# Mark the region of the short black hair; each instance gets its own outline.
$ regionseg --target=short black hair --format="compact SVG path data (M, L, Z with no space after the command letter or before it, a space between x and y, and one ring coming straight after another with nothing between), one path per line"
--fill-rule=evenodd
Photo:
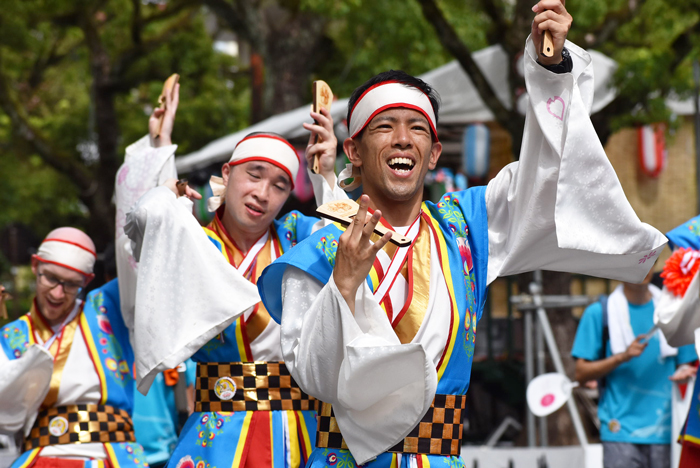
M431 103L434 112L437 126L440 104L440 97L436 90L427 83L421 79L413 76L401 70L389 70L376 75L354 90L349 99L347 117L347 122L349 127L351 116L351 111L363 93L373 86L388 81L394 81L419 89L427 95Z

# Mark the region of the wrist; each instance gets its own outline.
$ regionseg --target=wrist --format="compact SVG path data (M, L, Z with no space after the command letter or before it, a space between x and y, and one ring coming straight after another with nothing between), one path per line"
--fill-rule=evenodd
M154 139L155 143L155 147L162 147L171 145L172 143L170 136L161 135L159 138Z

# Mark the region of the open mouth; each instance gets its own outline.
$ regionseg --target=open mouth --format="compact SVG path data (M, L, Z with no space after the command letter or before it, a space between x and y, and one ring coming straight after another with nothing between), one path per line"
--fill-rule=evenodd
M388 163L389 167L396 172L406 174L411 172L415 165L414 161L412 159L403 157L395 157L390 159Z
M256 207L249 204L245 204L246 207L251 211L257 214L263 214L263 211L260 209Z

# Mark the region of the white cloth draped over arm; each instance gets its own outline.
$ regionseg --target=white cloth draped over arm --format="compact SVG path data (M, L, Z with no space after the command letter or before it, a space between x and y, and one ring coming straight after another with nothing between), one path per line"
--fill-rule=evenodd
M360 465L382 453L406 436L430 407L437 385L435 364L420 344L401 344L386 317L386 313L380 308L366 284L358 290L354 317L331 277L325 286L306 273L294 267L288 267L283 276L283 319L281 327L281 342L284 361L303 390L325 402L333 404L339 427L352 454Z
M0 358L0 432L9 435L24 429L24 435L28 435L41 404L49 391L53 368L53 358L49 352L39 345L31 345L20 358L12 360L4 360L4 353Z
M593 67L589 54L567 40L566 46L571 54L574 66L572 73L554 74L536 63L536 53L529 37L525 49L525 76L529 100L520 160L507 166L488 185L486 195L489 231L489 262L487 280L488 284L497 277L540 269L579 273L631 282L641 282L668 240L659 231L640 221L627 200L590 120L589 114L593 97Z
M664 287L660 299L656 305L654 315L655 324L660 328L670 345L677 347L695 343L696 351L700 349L700 271L696 272L683 297L676 296Z
M176 366L187 359L211 339L222 331L247 309L260 301L257 288L233 268L210 241L192 214L192 202L183 197L178 199L167 187L157 187L146 193L128 215L125 231L131 240L135 259L139 262L135 309L132 334L135 357L135 367L138 390L145 394L157 373Z
M124 232L124 226L126 222L126 215L139 199L149 190L161 184L170 178L177 178L174 157L177 145L169 145L156 148L151 145L150 136L146 135L136 142L126 148L126 153L124 162L117 172L115 181L116 225L115 248L115 257L119 281L120 301L124 321L131 332L133 328L134 305L136 290L137 265L132 255L130 241ZM134 337L130 336L132 343Z

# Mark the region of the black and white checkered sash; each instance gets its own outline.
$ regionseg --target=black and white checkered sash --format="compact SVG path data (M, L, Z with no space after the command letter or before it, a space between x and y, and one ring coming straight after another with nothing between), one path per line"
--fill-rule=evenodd
M466 395L452 395L436 394L430 408L415 428L409 433L407 437L387 451L397 453L455 456L460 456L463 429L462 420L462 411L465 407ZM319 406L316 442L316 446L320 448L346 449L348 448L343 438L334 415L331 404L320 402Z
M109 443L134 442L135 439L131 417L127 411L107 405L89 404L58 406L45 409L40 412L29 435L25 440L24 451L46 446L53 445L85 443Z
M245 362L223 363L217 362L197 363L197 375L195 391L195 412L263 411L286 410L315 410L315 399L302 391L291 376L284 362Z

